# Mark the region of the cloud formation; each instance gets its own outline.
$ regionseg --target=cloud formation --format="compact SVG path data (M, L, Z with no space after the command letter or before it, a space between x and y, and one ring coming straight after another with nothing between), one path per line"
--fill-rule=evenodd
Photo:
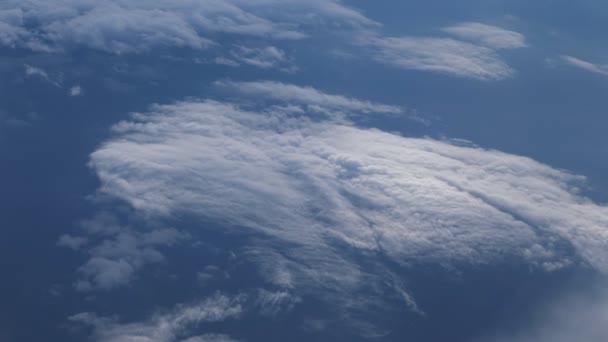
M481 80L497 80L512 76L513 71L498 55L497 49L525 47L527 42L522 34L497 27L473 22L443 28L443 32L459 39L430 36L387 36L382 31L381 25L357 11L335 0L256 0L252 1L232 0L182 0L176 1L164 0L142 1L113 0L101 2L90 0L8 0L0 4L0 44L6 47L46 52L58 52L85 47L115 54L145 53L157 48L178 47L197 50L213 48L221 51L219 57L202 59L230 66L246 65L264 69L275 68L290 72L296 70L282 50L272 45L282 40L297 40L310 37L320 32L331 33L336 38L336 31L344 33L337 38L360 49L359 53L382 63L405 69L422 70ZM227 36L257 41L257 47L236 44L236 48L222 45Z
M561 56L562 60L563 60L573 66L590 72L606 76L608 76L608 65L600 65L592 63L588 61L577 58L572 56L565 55Z
M253 98L269 99L278 103L300 106L304 106L308 111L314 111L324 114L331 114L335 119L335 115L356 114L399 114L404 112L404 109L398 106L393 106L365 101L338 95L332 95L321 92L311 87L300 86L271 81L240 82L230 81L217 81L216 86L228 89L234 92ZM290 109L296 109L296 106Z
M145 321L134 323L121 323L114 318L100 317L92 313L81 313L74 315L69 318L71 322L88 325L94 328L91 338L96 342L129 342L133 341L144 342L230 342L235 341L225 335L217 334L208 334L192 336L191 329L195 329L199 324L218 322L237 317L243 312L242 303L244 299L242 296L231 297L221 294L217 294L198 303L185 306L178 306L171 312L154 315Z
M315 22L339 22L353 26L372 25L372 21L355 11L335 1L307 1L291 0L287 1L265 0L246 1L234 0L227 1L213 0L184 0L174 1L164 0L142 1L113 0L100 2L91 0L8 0L0 3L0 44L9 47L15 47L47 52L58 51L75 46L82 46L117 54L140 53L159 47L185 47L195 49L204 49L214 44L212 36L216 34L232 34L275 39L300 39L306 37L306 33L300 31L299 27L308 24L312 14L316 16Z
M550 270L571 265L573 256L562 248L564 242L571 244L576 255L600 271L608 270L607 238L608 210L577 194L582 178L538 163L530 159L479 148L456 146L444 141L408 138L372 129L359 128L340 119L311 120L306 114L307 107L323 101L324 105L343 106L343 111L370 112L372 107L363 101L355 102L304 87L304 98L295 86L263 82L259 84L234 83L244 89L253 88L252 96L259 96L258 89L285 87L283 94L292 94L291 106L269 106L258 110L243 109L240 105L209 100L181 102L152 108L114 126L114 136L91 155L90 165L102 182L100 192L125 201L146 215L159 216L187 214L218 222L228 229L250 229L271 238L269 242L250 246L249 257L257 263L271 282L284 288L324 288L323 293L347 291L374 279L392 277L380 267L374 275L359 267L340 247L362 255L382 255L403 266L419 263L485 265L513 256L525 262ZM404 304L416 308L412 298L404 298ZM407 292L396 280L391 287ZM264 94L282 94L264 90Z
M360 40L361 44L374 49L373 58L378 62L399 67L397 68L437 72L460 77L484 80L497 80L511 77L514 71L502 60L494 49L450 38L422 37L405 36L399 37L371 36Z
M163 262L165 258L160 249L174 246L188 239L187 235L172 228L165 228L151 229L147 231L136 231L126 226L119 225L114 217L109 214L100 214L90 220L85 221L82 225L86 234L82 236L62 235L58 241L58 245L76 250L86 250L89 256L88 261L77 270L80 276L74 287L79 291L110 290L123 286L129 285L138 271L148 264Z
M527 46L525 36L517 32L508 30L498 27L476 22L467 22L443 28L443 31L461 39L467 40L486 46L497 49L505 49L522 48Z

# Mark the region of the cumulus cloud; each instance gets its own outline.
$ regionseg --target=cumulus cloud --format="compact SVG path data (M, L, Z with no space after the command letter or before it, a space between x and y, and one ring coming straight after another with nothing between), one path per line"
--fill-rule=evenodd
M608 76L608 65L601 65L592 63L588 61L584 60L571 56L563 55L565 56L561 56L562 60L563 60L573 66L590 72L606 76Z
M374 35L360 39L361 44L375 49L373 56L378 62L395 66L404 69L438 72L455 76L483 80L495 80L507 78L513 76L513 70L502 60L494 49L458 40L447 38L403 36L397 37L378 36Z
M94 328L92 338L96 342L129 342L133 341L144 342L227 342L234 341L225 335L215 334L207 334L195 336L190 336L192 330L202 323L220 322L229 319L238 317L243 312L242 303L244 299L242 296L230 297L221 294L217 294L198 303L185 306L178 306L173 311L162 314L157 314L142 322L130 323L121 323L116 318L100 317L92 313L81 313L74 315L69 318L71 322L88 325Z
M467 22L443 28L443 31L461 39L467 40L486 46L497 49L505 49L522 48L527 46L525 36L517 32L508 30L498 27L476 22Z
M364 312L371 306L381 309L371 294L356 301L354 293L366 288L384 299L390 293L413 312L424 314L398 276L386 269L377 257L381 256L402 267L424 263L454 267L464 264L482 266L514 257L541 270L553 270L581 260L600 271L608 271L607 239L608 209L582 197L577 189L584 178L537 163L530 159L481 148L458 146L442 141L404 137L376 130L357 127L343 118L337 120L330 114L321 120L306 115L308 106L335 110L372 112L374 107L366 102L322 93L318 90L274 83L232 83L255 98L265 96L268 106L246 109L239 104L207 100L182 102L154 107L114 126L114 136L91 155L90 166L101 179L100 193L123 200L139 211L151 217L186 214L222 223L219 227L233 231L254 232L267 237L250 243L244 255L257 266L269 282L283 289L322 297L335 307ZM271 105L280 94L284 94L291 107ZM574 255L563 248L564 244L572 245ZM375 266L361 267L361 259Z

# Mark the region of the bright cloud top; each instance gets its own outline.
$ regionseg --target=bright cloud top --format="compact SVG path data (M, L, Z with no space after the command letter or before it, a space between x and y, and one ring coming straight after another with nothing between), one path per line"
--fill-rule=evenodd
M97 173L102 183L101 192L126 201L139 210L152 215L193 214L223 223L227 227L245 227L298 247L292 259L306 264L315 263L316 275L300 276L296 266L283 270L275 268L277 282L287 286L297 285L298 280L315 278L318 274L331 278L333 273L322 268L340 267L348 276L333 280L354 285L360 275L358 268L333 247L337 243L364 253L382 253L398 263L481 264L490 263L505 256L516 256L547 269L559 268L570 263L570 257L560 249L560 241L570 243L578 255L599 270L608 271L607 237L608 210L578 195L575 185L581 183L581 178L546 166L525 158L477 148L455 146L443 141L408 138L332 120L312 121L304 115L297 101L290 107L270 107L257 111L245 110L235 104L204 100L160 106L113 126L114 136L91 155L90 165Z

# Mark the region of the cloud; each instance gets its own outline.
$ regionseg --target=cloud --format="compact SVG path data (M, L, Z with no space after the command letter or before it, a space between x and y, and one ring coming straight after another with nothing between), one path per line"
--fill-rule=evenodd
M80 86L74 86L70 88L68 92L68 95L73 97L82 95L83 93L82 87Z
M25 70L25 75L28 77L38 77L40 78L48 81L50 79L48 73L42 69L29 65L25 64L24 66Z
M384 259L405 269L414 265L429 264L455 268L465 265L481 267L514 258L541 271L549 271L574 264L580 260L603 272L608 271L607 227L608 208L594 203L578 193L584 179L519 156L431 139L410 138L356 126L343 117L336 119L332 112L372 112L377 105L340 96L324 94L315 89L269 82L242 83L233 82L226 85L265 102L264 106L206 100L181 102L154 107L114 126L113 136L91 155L90 165L101 181L100 193L126 202L145 216L152 218L187 215L218 223L217 228L261 236L247 244L243 257L256 265L267 281L278 288L323 299L335 310L362 312L386 309L379 301L390 299L417 314L425 314L403 282L408 273L397 274L385 267ZM307 108L330 111L320 118Z
M401 107L363 101L338 95L332 95L321 92L311 87L306 87L271 81L241 82L228 81L218 81L215 85L254 98L270 99L278 102L299 105L305 105L307 110L314 110L321 113L342 113L349 112L352 114L367 114L374 113L397 114L405 112Z
M311 17L315 16L315 24L325 21L339 22L353 26L370 25L374 23L357 12L335 1L305 1L293 0L287 1L265 0L246 1L234 0L227 1L215 0L171 0L135 1L113 0L100 2L91 0L7 0L0 3L0 43L8 47L17 47L40 51L60 51L74 46L85 47L118 54L145 52L158 47L182 47L194 49L203 49L213 45L212 36L219 33L276 39L302 39L308 35L298 29L308 24Z
M467 22L443 28L443 31L461 39L468 40L481 45L496 49L505 49L522 48L527 46L525 36L520 33L489 25L475 22Z
M288 72L292 72L296 70L295 66L291 65L288 57L284 51L274 46L268 46L259 48L255 48L243 46L237 46L226 56L217 57L214 61L216 63L236 67L243 64L248 65L262 69L279 69Z
M144 231L136 231L128 227L118 225L115 218L107 214L97 216L83 224L86 233L82 236L64 235L59 238L58 245L77 250L85 250L89 255L89 260L78 269L80 277L75 286L78 291L111 290L123 286L129 285L135 276L136 272L148 264L160 263L166 259L159 249L176 245L187 239L187 235L172 228L161 228Z
M209 334L194 336L188 336L192 330L202 323L211 323L239 317L243 311L242 304L244 298L240 296L230 297L221 294L217 294L198 303L185 306L178 306L173 311L162 314L157 314L142 322L132 323L121 323L115 318L100 317L91 313L80 313L72 316L68 319L74 323L83 324L94 327L92 340L96 342L129 342L133 341L144 342L233 342L227 335Z
M50 74L44 69L27 64L24 64L24 73L27 78L38 79L49 83L57 87L62 88L62 80L63 76L62 73L58 73Z
M494 49L458 40L447 38L405 36L399 37L391 37L372 35L360 39L360 44L369 48L376 49L372 56L377 62L395 66L399 68L436 72L461 77L483 80L498 80L511 77L514 72L498 55Z
M563 60L571 65L584 70L594 73L603 75L608 77L608 66L604 65L600 65L589 62L575 57L565 55L561 57Z

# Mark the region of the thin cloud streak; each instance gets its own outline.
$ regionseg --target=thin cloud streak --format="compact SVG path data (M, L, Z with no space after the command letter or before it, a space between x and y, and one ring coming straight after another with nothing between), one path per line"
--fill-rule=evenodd
M478 44L497 49L510 49L527 47L525 36L518 32L513 31L490 25L474 22L467 22L443 28L442 31L464 40L468 40Z

